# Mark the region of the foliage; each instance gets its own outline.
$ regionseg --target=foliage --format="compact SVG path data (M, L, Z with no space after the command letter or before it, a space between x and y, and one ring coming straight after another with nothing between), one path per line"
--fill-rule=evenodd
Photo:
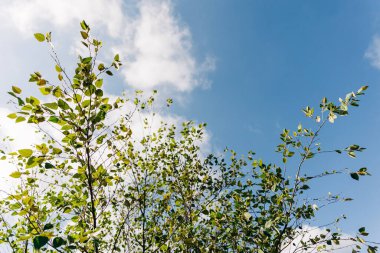
M316 235L312 235L305 225L314 218L318 209L315 202L310 202L303 194L310 189L310 182L318 178L341 173L345 171L328 171L316 176L304 175L304 165L306 161L324 152L316 141L324 125L348 114L348 106L358 106L358 97L364 94L366 86L349 94L337 104L323 99L320 105L321 115L315 116L313 108L307 107L303 110L306 116L316 120L316 130L308 129L299 125L296 131L283 130L277 150L282 156L282 166L256 159L251 151L245 159L232 150L226 150L223 155L203 155L199 145L204 135L205 124L197 125L193 122L184 122L181 128L163 122L155 132L151 128L150 117L154 116L153 107L156 91L149 97L144 97L141 91L137 91L134 97L107 98L102 87L104 74L110 75L122 65L119 55L115 55L111 64L98 63L97 58L102 42L91 37L89 26L83 21L81 25L82 44L88 49L88 56L79 56L79 61L72 78L61 64L51 44L51 34L34 34L37 40L51 45L52 56L56 64L57 82L49 82L39 72L31 73L29 81L35 84L44 98L40 100L33 96L23 96L21 88L13 86L9 94L15 98L18 110L7 116L17 123L24 121L38 128L45 138L40 143L32 147L4 153L3 159L14 163L18 169L9 175L19 182L14 192L3 191L1 206L0 243L11 252L240 252L307 252L312 250L327 251L348 240L355 248L354 253L364 247L370 252L375 252L378 248L363 238L369 234L361 227L356 236L348 237L333 229L336 222L327 225ZM333 152L346 153L352 157L364 149L356 144ZM362 176L369 175L365 167L349 174L357 181ZM144 118L142 129L133 126L134 114L139 114ZM349 200L331 196L320 202L328 204ZM134 133L143 130L147 133L140 138Z

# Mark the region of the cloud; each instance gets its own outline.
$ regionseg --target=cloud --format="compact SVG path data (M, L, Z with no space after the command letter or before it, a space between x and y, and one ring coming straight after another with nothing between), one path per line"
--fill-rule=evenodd
M373 39L370 45L366 51L365 53L365 57L369 60L372 66L378 69L380 69L380 36L376 35Z
M130 30L123 44L118 49L122 51L128 56L126 68L124 70L124 75L128 83L136 88L143 89L151 89L162 86L167 86L181 92L190 91L194 88L203 84L207 84L202 76L206 72L215 69L215 62L210 56L202 63L197 63L192 54L192 43L190 30L175 17L172 4L168 1L141 1L138 7L139 13Z
M190 30L174 12L174 8L171 0L145 0L124 2L120 0L83 0L79 1L73 0L60 1L54 0L6 0L0 2L0 20L3 25L14 28L22 34L29 36L37 31L51 30L57 33L76 32L79 27L79 23L83 18L92 26L94 34L106 35L105 41L107 45L125 57L125 64L122 69L123 77L128 85L138 89L149 90L160 88L173 93L189 92L197 87L210 87L210 81L206 78L206 74L215 69L215 60L208 55L203 61L198 61L194 55ZM73 44L71 48L77 48L78 44L74 44L70 35L69 43ZM71 52L78 52L76 49Z
M33 59L33 70L38 64L38 70L45 75L49 75L54 63L50 62L46 63L38 58L30 45L30 40L34 40L32 34L36 32L53 31L53 39L59 37L55 43L57 51L62 57L62 62L71 62L68 66L64 64L67 70L74 67L75 62L71 60L70 51L78 45L74 43L79 36L79 22L84 18L92 28L93 35L104 41L106 50L111 47L114 52L119 53L124 63L121 74L125 81L125 86L144 90L159 89L160 97L171 97L186 98L191 91L198 87L210 87L210 82L207 78L207 73L215 69L215 61L213 57L207 56L201 61L195 55L190 28L182 22L176 13L173 4L170 0L133 0L129 1L117 0L67 0L63 1L53 0L2 0L0 4L0 21L2 25L0 29L7 33L0 33L0 38L11 31L13 36L7 36L7 50L12 52L3 61L10 65L21 58L24 62L29 59ZM39 140L33 130L26 124L13 125L5 116L8 111L0 102L0 119L5 118L1 123L4 127L0 130L2 135L16 134L14 144L16 148L24 147ZM153 129L157 129L158 124L161 120L179 125L185 118L179 115L156 113ZM203 150L210 150L210 134L206 131L204 142L200 144ZM0 82L11 76L12 71L6 76L0 77ZM99 59L107 61L101 58L110 52L104 52ZM143 134L136 130L137 138ZM109 94L117 92L108 90ZM25 79L29 73L24 73Z
M10 142L7 148L12 150L17 149L26 148L41 141L41 137L36 134L37 129L33 128L30 124L24 123L15 123L14 120L10 119L6 116L13 112L6 108L0 108L0 139L8 136L15 140Z
M85 19L90 23L105 26L109 35L116 38L120 33L123 26L123 13L121 0L83 0L79 1L75 0L67 0L63 1L55 0L5 0L0 3L1 14L3 18L3 24L12 25L24 34L30 34L46 26L46 24L60 28L69 27L74 24L78 25L79 21Z
M4 152L10 152L14 151L18 149L27 148L31 147L31 145L41 142L41 135L36 134L36 129L29 124L25 123L16 123L12 120L6 116L13 112L6 108L0 108L0 139L3 140L7 137L14 140L10 141L6 140L1 143L0 149L4 150ZM16 165L8 161L4 160L0 160L0 190L8 190L16 185L17 185L14 179L7 176L11 173L16 170Z

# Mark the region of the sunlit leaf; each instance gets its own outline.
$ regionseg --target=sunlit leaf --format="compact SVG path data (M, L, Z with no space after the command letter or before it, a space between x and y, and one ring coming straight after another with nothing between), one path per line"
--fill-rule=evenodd
M45 41L45 36L41 33L35 33L34 36L39 42L41 42Z

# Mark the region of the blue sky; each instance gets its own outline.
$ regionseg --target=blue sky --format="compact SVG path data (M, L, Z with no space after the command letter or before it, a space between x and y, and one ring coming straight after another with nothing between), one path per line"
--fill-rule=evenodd
M380 138L380 85L380 12L380 3L376 1L321 1L278 1L186 0L106 1L97 0L67 1L22 0L12 1L3 0L0 4L0 37L2 41L0 66L2 73L0 80L4 88L1 100L6 101L5 89L11 84L17 84L28 91L27 79L30 72L39 70L49 76L53 73L52 64L45 48L37 44L32 36L34 32L53 31L56 48L69 68L74 64L78 45L73 42L79 39L78 24L81 19L86 19L93 28L93 33L102 38L108 48L103 56L104 61L113 52L119 52L126 61L125 67L118 76L109 80L108 93L116 95L123 89L159 89L164 96L172 96L176 102L171 113L161 116L174 122L187 119L208 123L208 149L218 151L228 146L243 154L252 149L265 161L277 161L280 157L273 152L279 141L279 133L284 128L296 128L298 123L309 122L301 113L301 109L307 105L316 106L324 95L333 101L365 84L370 87L359 108L352 110L350 117L344 118L327 127L322 134L321 141L326 148L345 147L356 142L368 149L355 160L340 156L325 156L310 165L310 170L368 167L373 176L354 182L348 175L336 177L315 185L314 191L322 195L328 192L341 193L353 197L355 201L337 206L321 212L320 220L327 220L345 212L349 218L342 226L345 232L351 233L363 224L372 235L372 239L380 238L380 221L377 214L380 207L378 194L380 178L380 159L378 145ZM3 122L2 134L14 133L14 129ZM24 141L31 133L22 129L17 133ZM0 112L7 112L8 105L2 101Z
M374 36L380 32L379 22L380 12L379 3L373 1L177 1L177 8L183 21L187 23L191 29L197 50L211 54L216 58L216 69L209 76L213 83L212 88L207 90L198 90L193 94L191 106L178 109L192 118L208 121L215 145L232 147L241 152L252 149L268 160L278 159L273 151L278 141L278 134L282 128L295 128L299 122L308 122L303 116L300 109L307 105L317 106L321 98L325 96L334 101L364 84L370 87L359 108L352 110L350 117L342 118L332 126L328 126L322 134L321 141L326 147L345 147L352 143L359 143L368 149L355 160L337 156L325 156L311 166L315 170L322 168L355 168L355 166L366 166L372 171L373 177L354 182L346 177L336 177L316 186L316 191L323 194L329 191L353 196L356 201L322 211L321 219L329 219L335 214L347 213L349 219L343 227L347 230L352 231L361 224L366 225L373 234L373 239L380 238L379 221L377 214L380 203L377 193L380 178L378 149L380 120L379 113L380 103L379 70L371 64L371 59L365 56L371 46Z

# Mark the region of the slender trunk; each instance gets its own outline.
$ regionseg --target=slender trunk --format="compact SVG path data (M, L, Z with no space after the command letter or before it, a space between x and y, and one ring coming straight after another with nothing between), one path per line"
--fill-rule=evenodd
M93 186L93 182L91 166L91 161L90 150L88 146L86 149L87 167L88 178L87 176L88 181L88 185L90 194L91 208L91 213L93 220L93 229L96 229L97 227L97 218L96 213L95 200ZM94 244L96 253L99 253L98 245L96 241Z

